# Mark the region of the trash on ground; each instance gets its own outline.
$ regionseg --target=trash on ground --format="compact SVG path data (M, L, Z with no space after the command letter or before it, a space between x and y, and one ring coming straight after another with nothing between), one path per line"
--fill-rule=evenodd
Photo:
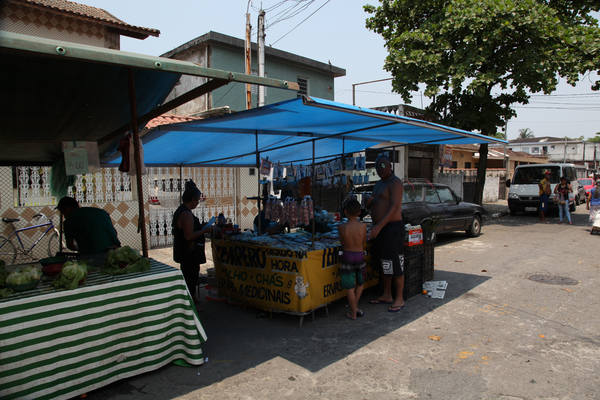
M447 281L428 281L423 283L422 289L426 295L432 298L439 299L443 299L445 295L445 291L448 285Z

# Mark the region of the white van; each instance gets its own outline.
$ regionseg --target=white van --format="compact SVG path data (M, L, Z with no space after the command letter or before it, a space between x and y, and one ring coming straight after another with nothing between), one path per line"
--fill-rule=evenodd
M550 179L552 192L559 182L561 177L565 176L572 186L573 190L572 196L570 196L570 212L575 211L576 207L583 199L579 199L579 185L574 164L555 164L538 164L520 165L516 167L514 175L511 181L505 182L509 188L508 200L508 204L511 215L521 211L528 212L537 212L539 209L539 183L544 177L544 171L549 170L551 174ZM556 204L552 200L553 194L549 203L550 210L557 209Z

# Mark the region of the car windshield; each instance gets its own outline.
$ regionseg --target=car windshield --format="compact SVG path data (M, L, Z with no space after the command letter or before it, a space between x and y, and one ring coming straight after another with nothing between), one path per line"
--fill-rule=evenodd
M544 173L547 169L551 172L550 181L552 183L558 183L560 176L560 168L557 166L546 167L542 166L531 167L517 168L513 181L514 184L538 184L544 177Z
M593 183L592 179L580 179L578 180L580 184L585 186L592 185Z
M423 187L420 185L407 185L409 184L403 186L403 196L402 203L412 203L419 202L423 201L423 195L422 191Z

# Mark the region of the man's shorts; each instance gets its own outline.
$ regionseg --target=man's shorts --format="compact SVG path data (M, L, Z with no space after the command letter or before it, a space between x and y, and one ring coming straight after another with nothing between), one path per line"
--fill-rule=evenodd
M541 194L543 195L540 195L540 210L542 211L546 211L548 208L549 195L545 194Z
M400 276L404 275L404 267L405 263L403 249L404 233L405 229L402 221L394 221L385 225L375 239L374 244L374 254L376 262L380 265L383 275L387 275Z
M363 263L357 266L355 265L342 265L342 268L340 270L341 281L341 285L343 289L352 289L358 286L363 285L366 279L366 265L367 264Z

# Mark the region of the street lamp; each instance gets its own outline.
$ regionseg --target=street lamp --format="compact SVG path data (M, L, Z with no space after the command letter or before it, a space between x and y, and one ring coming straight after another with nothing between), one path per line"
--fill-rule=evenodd
M355 102L355 87L359 85L361 85L379 82L391 80L394 78L386 78L384 79L375 80L369 81L356 83L352 84L352 105L356 105Z

